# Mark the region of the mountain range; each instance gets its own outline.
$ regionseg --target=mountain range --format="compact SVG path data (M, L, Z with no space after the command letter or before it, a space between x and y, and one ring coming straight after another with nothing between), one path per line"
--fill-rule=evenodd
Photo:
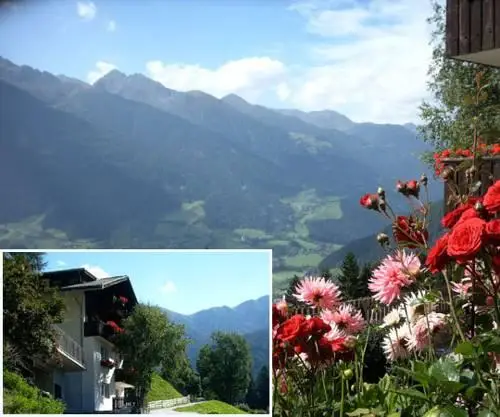
M211 334L217 331L236 333L243 335L247 341L251 350L253 361L252 371L255 377L263 365L269 367L269 348L270 326L269 306L270 300L269 296L264 296L254 300L248 300L232 308L226 306L207 309L190 315L185 315L164 309L165 314L172 322L184 325L186 334L191 341L186 351L191 362L195 368L199 350L203 345L211 343Z
M115 69L91 85L79 80L38 70L0 58L0 182L2 193L0 212L0 248L273 248L276 285L284 278L317 266L322 259L350 242L378 231L385 223L363 212L358 203L360 195L383 185L389 190L397 179L418 176L428 168L417 157L429 148L418 138L414 125L357 123L334 111L309 112L274 109L252 104L235 95L218 98L199 91L181 92L173 90L141 74L126 75ZM431 191L442 191L431 183Z

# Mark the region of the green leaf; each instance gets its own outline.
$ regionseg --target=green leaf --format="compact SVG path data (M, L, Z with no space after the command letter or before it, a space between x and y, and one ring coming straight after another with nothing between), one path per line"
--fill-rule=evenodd
M370 410L365 408L359 408L351 412L345 414L351 417L355 417L365 415L370 413Z
M455 349L455 353L464 355L465 356L472 356L474 352L474 347L472 343L467 341L466 341L457 345Z
M485 409L484 409L480 411L477 417L498 417L498 415L489 410Z
M442 381L438 384L440 388L447 393L451 394L455 394L459 393L462 389L466 387L466 384L454 381Z
M401 415L401 413L399 412L395 412L390 414L386 417L400 417Z
M422 392L412 388L409 389L401 390L390 390L388 391L393 392L402 396L410 397L415 399L419 399L428 402L431 400L423 393Z
M459 382L460 380L460 375L457 368L454 363L450 360L440 360L432 365L429 369L429 374L434 378L440 383L444 381L448 381Z
M462 409L455 406L449 405L444 406L437 406L428 411L423 417L469 417L466 411Z
M469 388L465 391L465 398L470 401L472 401L476 400L482 396L480 395L483 395L485 391L483 388L476 385Z

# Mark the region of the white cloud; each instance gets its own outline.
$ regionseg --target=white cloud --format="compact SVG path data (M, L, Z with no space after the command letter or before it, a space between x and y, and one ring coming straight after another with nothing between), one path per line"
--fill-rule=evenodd
M81 266L97 278L99 279L104 278L112 276L111 275L100 267L96 265L92 265L86 264Z
M214 69L195 65L163 62L159 60L146 62L146 74L170 88L181 91L200 90L218 97L231 93L237 94L249 101L264 104L270 99L281 103L279 107L293 107L308 111L330 109L338 111L357 121L405 123L417 121L418 107L423 99L427 97L427 71L431 59L430 30L426 20L433 12L429 0L304 0L294 4L287 13L297 13L303 18L304 32L315 37L308 50L310 56L300 57L301 67L295 66L269 56L250 57L229 61ZM292 51L300 50L294 44Z
M97 13L97 8L93 2L78 2L77 5L77 12L80 17L85 20L90 20L94 19Z
M276 93L278 97L281 101L285 101L290 97L291 93L292 93L290 88L286 82L281 82L283 83L278 84L276 88Z
M111 71L117 68L114 64L109 63L102 61L98 61L95 65L95 69L90 71L87 75L87 79L89 83L93 84L94 83L99 79Z
M67 266L67 263L61 260L59 260L56 262L57 266L62 267Z
M107 27L106 28L108 32L112 32L116 31L117 26L116 21L112 20L111 20L107 23Z
M167 281L161 288L161 292L168 294L176 292L177 289L174 282L170 281Z
M432 14L430 2L421 0L373 0L368 2L345 1L340 7L337 1L335 7L322 7L313 2L297 4L292 8L306 19L308 31L323 38L323 44L315 46L312 51L314 59L320 64L309 68L295 82L295 87L287 101L306 110L334 109L358 121L390 122L401 123L409 121L416 121L417 109L423 98L427 97L427 72L431 57L431 48L428 44L430 37L430 29L425 19Z
M282 62L266 57L250 57L227 62L215 69L207 69L198 65L178 64L168 64L158 60L147 62L146 66L147 74L153 79L172 89L180 91L201 90L219 98L230 93L239 94L248 99L256 100L263 93L274 86L286 71L285 66Z

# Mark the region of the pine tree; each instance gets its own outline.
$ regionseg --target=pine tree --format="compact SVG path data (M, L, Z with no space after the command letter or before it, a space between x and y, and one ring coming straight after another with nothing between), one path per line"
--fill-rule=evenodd
M296 292L297 285L301 282L302 278L296 275L294 275L289 284L285 294L285 299L286 301L290 306L298 308L304 306L304 304L297 300L297 299L294 295L297 291Z
M366 263L366 264L365 263L361 269L361 271L359 277L359 291L356 298L358 298L370 296L370 292L368 288L368 284L372 274L373 268L372 264Z
M355 256L352 252L348 252L343 261L340 274L336 277L340 287L345 299L351 299L358 298L360 291L361 286L360 283L360 268L358 264L357 260Z

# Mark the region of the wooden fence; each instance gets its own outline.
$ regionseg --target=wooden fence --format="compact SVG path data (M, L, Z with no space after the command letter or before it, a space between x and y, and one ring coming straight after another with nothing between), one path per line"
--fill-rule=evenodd
M189 395L184 397L166 400L162 400L149 402L147 407L149 412L150 410L157 409L171 408L176 406L188 404L190 403L190 399Z
M345 301L344 304L349 304L361 311L365 319L368 320L373 324L379 324L383 322L383 318L395 307L381 304L376 301L371 297L366 297ZM435 303L437 312L445 313L449 313L449 304L442 295L439 301ZM292 313L297 314L301 314L314 316L318 314L317 310L311 307L300 307L293 310Z

